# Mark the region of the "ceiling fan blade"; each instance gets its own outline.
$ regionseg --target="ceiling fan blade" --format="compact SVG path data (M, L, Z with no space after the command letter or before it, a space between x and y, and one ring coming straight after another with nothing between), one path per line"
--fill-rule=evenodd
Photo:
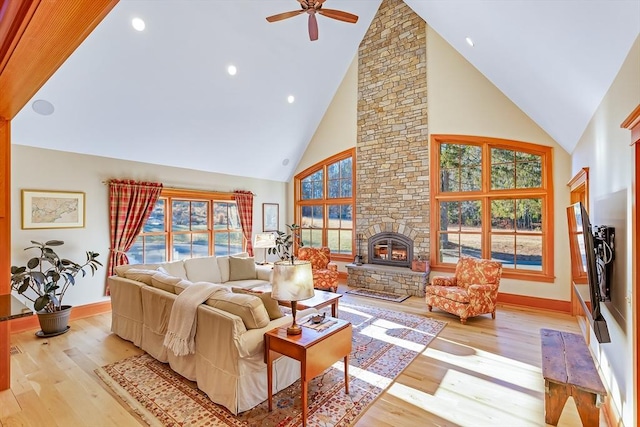
M317 21L316 17L314 13L310 13L309 16L308 26L309 32L309 36L311 41L314 41L318 39L318 28Z
M266 20L269 22L274 22L289 18L300 14L305 12L305 10L298 10L294 11L286 12L267 17Z
M350 23L356 23L358 19L358 16L350 13L338 10L332 9L326 9L322 8L317 10L317 12L324 16L338 20Z

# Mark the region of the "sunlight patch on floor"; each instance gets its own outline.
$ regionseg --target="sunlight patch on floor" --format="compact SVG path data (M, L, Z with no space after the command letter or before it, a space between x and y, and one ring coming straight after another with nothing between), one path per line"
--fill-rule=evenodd
M462 356L439 350L429 347L422 354L433 359L444 362L450 365L454 365L463 369L474 372L482 376L487 376L505 382L517 385L518 387L538 392L542 391L541 387L543 386L541 369L537 367L511 359L488 352L465 346L458 343L454 343L455 345L469 348L473 350L472 354Z
M455 371L449 371L445 376L440 386L434 395L397 383L392 384L387 393L421 409L463 427L497 426L524 427L534 426L538 427L542 423L529 421L537 418L542 413L539 400L528 395L503 386ZM504 411L506 407L513 408L514 413ZM503 405L508 401L510 405Z

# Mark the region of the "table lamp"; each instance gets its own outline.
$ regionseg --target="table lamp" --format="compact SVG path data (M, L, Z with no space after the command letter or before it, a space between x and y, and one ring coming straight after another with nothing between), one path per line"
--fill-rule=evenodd
M267 249L270 248L276 247L276 234L271 232L265 233L258 233L255 235L253 247L255 249L264 249L264 261L260 264L262 265L266 264L266 259Z
M301 334L302 330L300 326L296 324L296 317L297 301L305 300L313 297L314 293L312 269L310 261L295 260L293 263L288 261L279 261L274 264L272 282L272 298L281 301L289 301L291 304L293 322L291 326L287 328L287 335L296 335Z

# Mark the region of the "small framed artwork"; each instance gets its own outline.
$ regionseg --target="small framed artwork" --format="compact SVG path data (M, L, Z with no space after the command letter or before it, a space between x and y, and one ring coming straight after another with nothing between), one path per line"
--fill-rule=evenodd
M61 192L41 190L22 190L22 229L40 229L63 228L80 228L84 227L85 217L85 192Z
M279 205L276 203L262 203L263 209L263 231L278 231L279 223Z

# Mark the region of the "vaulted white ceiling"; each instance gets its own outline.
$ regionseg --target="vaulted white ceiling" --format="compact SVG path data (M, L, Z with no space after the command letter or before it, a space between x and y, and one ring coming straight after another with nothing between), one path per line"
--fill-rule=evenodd
M30 101L12 122L12 141L17 144L280 181L289 180L343 78L379 6L381 0L327 0L324 7L343 10L360 16L357 24L349 24L318 16L319 40L311 43L307 36L307 14L268 24L264 17L299 8L297 0L121 0L116 7L32 99L50 101L56 110L50 115L36 114ZM404 0L424 20L564 148L571 153L640 32L640 0ZM130 26L134 16L145 20L147 29L140 33ZM226 70L231 63L239 69L233 77ZM473 49L465 43L466 36L476 41ZM286 102L289 95L296 97L293 104Z

